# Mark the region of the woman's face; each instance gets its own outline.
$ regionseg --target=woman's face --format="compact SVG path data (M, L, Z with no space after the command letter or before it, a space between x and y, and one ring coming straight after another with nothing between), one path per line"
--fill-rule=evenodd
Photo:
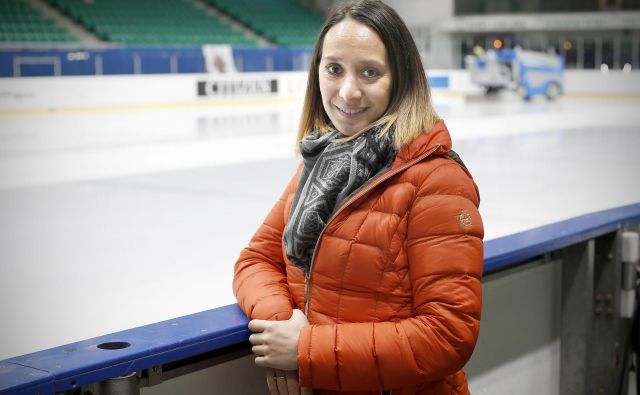
M331 28L325 35L319 67L319 84L324 108L334 126L344 135L353 135L381 117L384 113L389 103L392 84L390 67L385 46L377 34L365 25L347 18Z

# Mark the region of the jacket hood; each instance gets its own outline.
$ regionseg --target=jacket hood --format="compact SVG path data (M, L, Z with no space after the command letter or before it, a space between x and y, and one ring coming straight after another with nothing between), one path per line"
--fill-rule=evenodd
M398 153L392 167L395 168L413 160L427 153L435 147L439 145L437 153L444 153L451 150L452 144L451 138L448 130L443 120L439 120L430 131L421 134L408 144L403 147Z

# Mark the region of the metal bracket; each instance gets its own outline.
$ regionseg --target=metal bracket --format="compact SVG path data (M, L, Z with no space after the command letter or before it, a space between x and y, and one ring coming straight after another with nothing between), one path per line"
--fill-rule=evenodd
M620 314L621 318L632 319L635 310L636 288L636 284L638 276L637 269L639 263L640 247L640 233L632 231L626 231L621 233L621 257L622 271L621 273L622 281L620 293Z
M140 395L140 388L154 386L169 380L204 369L251 354L251 348L249 342L244 342L229 346L225 348L208 352L192 357L183 360L175 361L162 365L158 365L145 369L140 372L133 372L125 376L90 384L82 387L79 393L77 390L64 392L67 395L74 395L78 394L87 395Z
M145 387L150 386L154 386L163 383L163 366L159 365L145 370L146 374L146 378Z

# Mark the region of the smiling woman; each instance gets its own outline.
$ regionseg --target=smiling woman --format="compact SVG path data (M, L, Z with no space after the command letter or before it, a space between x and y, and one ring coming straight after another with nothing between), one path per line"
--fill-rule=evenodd
M386 48L377 34L365 25L350 19L345 19L328 31L325 37L322 58L320 62L319 83L324 108L333 125L344 135L351 136L362 130L380 118L386 110L388 105L392 86L391 75Z
M363 0L339 4L326 21L315 45L298 137L303 163L236 263L233 287L240 306L251 320L249 326L256 364L266 368L267 384L272 395L308 393L319 394L469 394L463 367L475 347L480 322L483 224L478 212L479 194L472 177L456 153L451 150L451 138L444 123L438 119L431 104L427 80L413 39L397 13L379 0Z
M395 125L395 146L398 150L423 132L431 130L439 119L432 106L428 84L420 56L412 37L403 21L393 9L381 3L364 1L344 3L330 14L321 31L313 52L303 110L297 141L314 132L325 133L337 129L348 137L375 125L384 125L384 131ZM367 95L361 102L374 101L377 114L364 116L370 122L359 125L361 129L349 131L340 129L331 113L341 111L335 107L342 104L350 110L336 89L347 95ZM359 74L360 80L345 79L345 73L352 77ZM343 78L328 78L330 75Z

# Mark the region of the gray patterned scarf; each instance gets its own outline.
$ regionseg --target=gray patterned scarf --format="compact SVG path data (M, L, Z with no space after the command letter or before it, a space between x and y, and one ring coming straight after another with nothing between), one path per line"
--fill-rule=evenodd
M369 130L354 140L343 142L334 141L346 136L334 131L321 136L316 132L304 138L300 143L304 166L294 199L288 222L283 234L286 256L298 267L308 273L316 244L322 231L333 212L355 191L362 186L384 167L391 164L396 154L393 138L393 127L382 136L378 135L384 126L379 126Z

